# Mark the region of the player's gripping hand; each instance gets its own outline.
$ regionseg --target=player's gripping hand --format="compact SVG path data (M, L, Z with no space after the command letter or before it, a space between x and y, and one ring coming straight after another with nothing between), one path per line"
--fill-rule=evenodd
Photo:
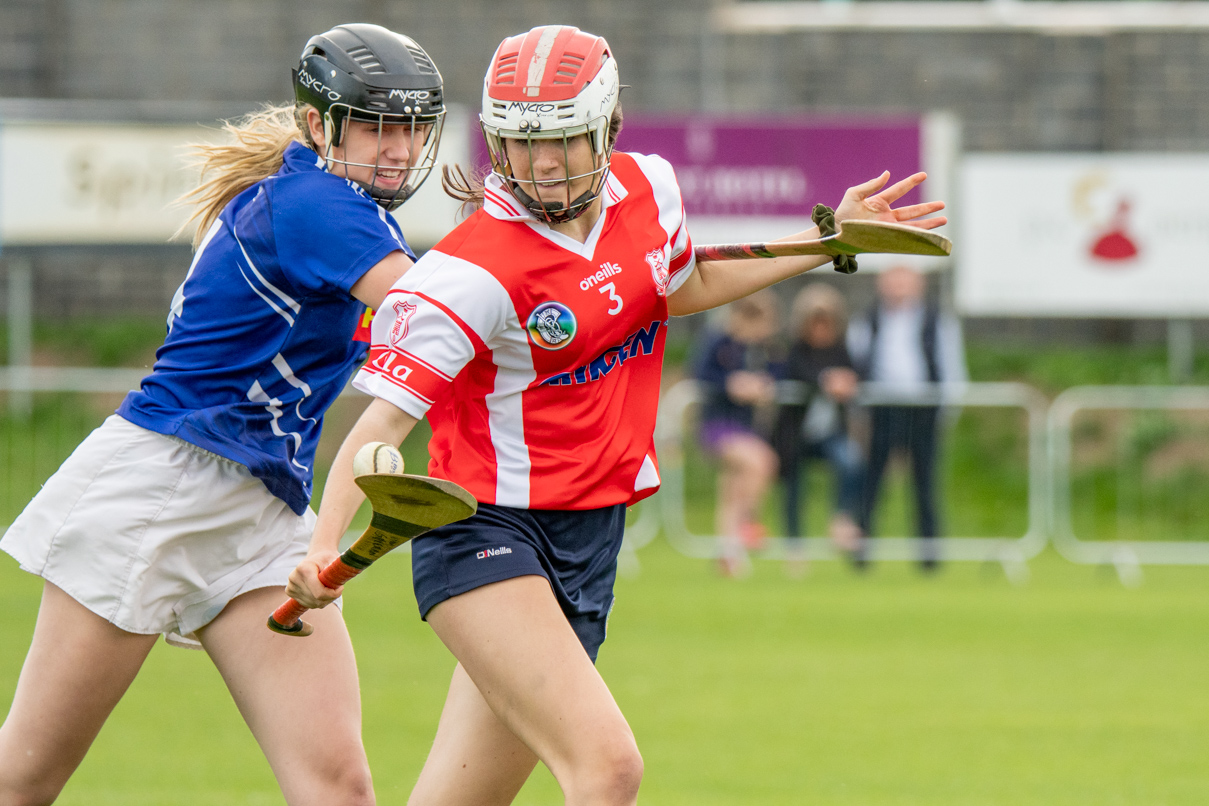
M308 608L314 609L324 607L330 604L343 593L343 585L333 588L326 587L319 579L319 572L340 556L337 552L324 551L311 554L301 561L290 575L286 587L286 594Z

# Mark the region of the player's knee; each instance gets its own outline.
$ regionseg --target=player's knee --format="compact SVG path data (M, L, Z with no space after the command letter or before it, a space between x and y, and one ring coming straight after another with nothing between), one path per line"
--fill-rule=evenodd
M619 802L628 803L637 799L638 792L644 772L644 762L636 747L626 757L614 766L614 787L619 796Z
M372 785L367 779L362 783L360 783L354 787L346 787L344 791L346 792L346 799L341 803L346 803L350 806L375 806L376 801Z
M364 755L350 751L344 754L336 753L325 757L320 761L303 765L298 769L306 771L301 775L291 775L278 778L289 804L340 804L344 806L374 806L375 799L370 771Z
M338 793L336 797L326 802L345 804L349 806L375 806L375 798L370 771L367 764L363 762L359 764L350 764L333 773L329 781L329 792Z
M606 787L604 791L609 798L608 802L620 804L629 804L636 801L644 770L642 757L635 746L630 752L621 754L610 760L604 782Z
M636 746L629 742L627 746L615 748L611 751L598 754L590 771L580 777L580 787L588 802L614 804L618 805L631 804L636 801L643 774L643 760Z

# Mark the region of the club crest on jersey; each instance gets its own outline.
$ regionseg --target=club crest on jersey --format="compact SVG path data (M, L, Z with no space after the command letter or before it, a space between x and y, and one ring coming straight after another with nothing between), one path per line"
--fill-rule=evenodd
M417 309L417 305L411 302L397 301L392 305L397 315L389 333L389 340L392 345L398 346L407 334L410 319Z
M527 329L533 342L542 349L555 350L562 349L573 340L577 329L576 319L570 308L558 302L545 302L535 308L527 319Z
M668 284L670 280L670 274L665 256L662 249L649 251L645 256L645 260L651 268L653 278L658 292L660 296L665 295Z

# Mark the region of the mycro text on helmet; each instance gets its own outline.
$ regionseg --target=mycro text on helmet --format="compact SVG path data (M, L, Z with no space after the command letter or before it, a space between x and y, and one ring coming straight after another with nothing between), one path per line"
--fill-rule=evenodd
M338 101L342 95L333 89L325 84L319 79L310 75L305 68L301 68L298 73L299 82L311 89L325 96L332 101Z
M510 111L514 110L518 110L524 113L529 113L533 112L542 113L550 113L556 110L556 104L545 102L523 102L513 101L508 103L507 109Z

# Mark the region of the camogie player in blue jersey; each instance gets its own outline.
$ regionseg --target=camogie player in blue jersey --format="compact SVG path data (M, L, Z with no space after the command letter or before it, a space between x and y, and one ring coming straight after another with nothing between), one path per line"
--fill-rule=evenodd
M269 761L289 804L369 804L375 799L363 746L356 666L346 629L335 607L313 614L324 625L307 642L279 636L264 629L264 615L280 602L289 572L305 557L315 517L309 507L316 447L324 413L366 355L367 344L353 339L367 307L376 309L393 283L413 264L414 256L389 211L405 201L432 170L444 112L441 75L413 40L377 26L358 24L337 27L308 41L294 76L296 105L270 108L228 127L234 143L200 149L203 183L197 191L195 258L170 307L167 336L151 374L60 468L0 541L21 567L46 579L38 620L9 714L0 730L0 806L53 802L139 670L159 634L172 643L202 648L210 655ZM324 724L317 730L309 706L324 702Z

